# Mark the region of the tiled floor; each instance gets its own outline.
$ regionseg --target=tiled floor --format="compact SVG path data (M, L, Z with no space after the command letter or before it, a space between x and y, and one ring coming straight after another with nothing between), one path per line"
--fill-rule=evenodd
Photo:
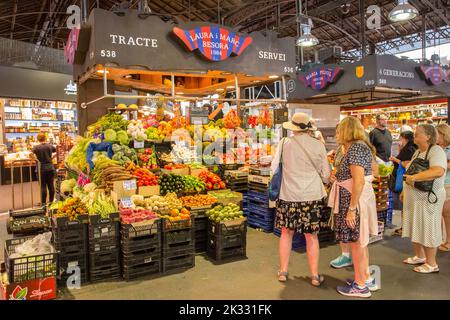
M320 271L327 278L322 288L313 288L307 279L308 267L306 253L293 252L290 265L290 280L285 284L278 283L276 276L278 261L278 239L272 234L263 233L249 228L248 237L247 260L221 265L214 265L200 256L196 257L196 267L182 273L158 278L130 282L120 281L88 285L76 290L61 292L60 299L259 299L346 299L335 292L336 285L341 285L346 278L352 277L352 269L334 270L327 265L339 252L339 248L336 244L321 249ZM382 289L373 295L372 299L385 299L389 300L402 299L450 299L450 253L439 253L438 260L441 270L440 274L422 275L413 272L411 267L404 265L401 261L412 253L410 240L387 236L384 240L370 246L371 264L381 267ZM5 239L4 226L0 226L0 236Z

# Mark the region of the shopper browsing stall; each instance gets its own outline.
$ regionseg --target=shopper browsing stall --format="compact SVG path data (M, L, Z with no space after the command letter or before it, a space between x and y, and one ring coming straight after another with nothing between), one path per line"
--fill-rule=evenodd
M403 210L403 237L411 238L415 252L415 256L405 259L404 263L411 265L421 265L414 268L414 271L420 273L432 273L439 272L439 268L436 261L436 256L437 248L441 245L442 235L441 215L446 197L444 186L447 167L447 158L443 149L436 145L437 139L437 130L431 125L425 124L419 126L416 130L414 140L419 149L415 154L411 162L407 167L407 171L405 176ZM425 187L424 183L418 184L421 182L432 182L432 188L429 192L422 191ZM427 165L422 162L427 162L429 169L424 170Z
M376 155L385 162L389 161L389 157L391 156L392 138L391 134L388 129L388 119L386 115L382 114L376 117L376 124L377 124L376 128L371 131L369 135L370 143L375 147L376 151Z
M405 119L402 120L402 125L400 129L400 133L407 132L413 132L412 126L411 128L407 123L407 120Z
M283 173L280 194L277 203L277 210L275 222L277 228L282 229L279 248L280 252L280 269L278 273L278 280L284 282L288 277L288 266L294 232L305 234L307 246L307 251L311 276L311 285L320 286L324 279L318 272L319 254L319 243L317 235L320 230L321 211L324 206L324 199L327 195L323 183L327 183L331 173L331 169L327 157L326 150L323 144L311 136L310 132L314 130L309 115L302 113L296 113L289 122L283 123L283 128L293 132L293 137L284 139L279 145L272 166L272 170L276 171L281 161Z
M33 153L39 162L40 169L41 191L41 204L44 205L47 203L47 188L49 195L48 201L53 203L55 191L54 182L56 173L55 168L52 161L53 156L52 155L56 152L56 148L46 142L47 138L45 133L42 132L37 135L37 139L40 145L36 145L32 150Z
M390 177L390 188L393 193L394 201L394 210L402 210L402 204L400 200L400 194L402 190L396 190L396 183L398 172L399 166L406 167L412 158L418 147L414 143L414 135L412 131L405 131L400 134L400 151L397 157L391 157L388 159L394 163L394 167L392 175ZM401 235L402 230L400 228L394 231L394 235Z
M342 295L367 298L372 295L367 285L373 285L374 281L369 277L369 261L367 245L369 244L369 236L378 234L376 203L374 191L371 183L373 182L372 167L375 151L367 140L363 126L357 118L347 117L338 125L338 143L344 146L345 154L336 176L337 180L333 185L329 200L329 204L335 214L335 224L336 240L350 244L355 273L354 281L350 281L347 286L337 287L338 292Z
M450 127L446 124L441 124L436 127L438 132L438 143L444 150L447 157L447 172L445 177L445 181L446 199L444 204L443 213L443 226L446 231L446 241L439 246L439 250L443 251L448 252L450 251L450 170Z

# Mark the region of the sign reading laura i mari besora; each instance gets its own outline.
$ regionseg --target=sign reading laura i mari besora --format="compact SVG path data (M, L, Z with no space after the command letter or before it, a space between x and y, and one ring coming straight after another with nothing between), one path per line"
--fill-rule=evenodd
M198 50L206 59L213 61L223 61L233 54L237 56L243 53L248 46L252 43L252 37L242 37L227 29L215 26L207 26L205 27L200 27L190 30L186 30L176 27L172 28L174 33L186 46L191 51Z
M303 82L305 86L310 87L317 91L325 89L328 85L336 82L343 73L343 69L339 67L333 67L335 68L327 67L318 68L313 70L306 74L300 76L299 79Z

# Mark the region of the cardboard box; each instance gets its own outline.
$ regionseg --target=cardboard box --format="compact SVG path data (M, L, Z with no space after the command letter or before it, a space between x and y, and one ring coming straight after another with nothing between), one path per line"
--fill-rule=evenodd
M208 194L212 195L218 199L218 203L221 204L226 205L232 203L239 204L243 199L243 194L238 192L231 191L228 189L224 189L226 190L220 190L208 191ZM228 197L224 198L219 196L222 193L229 193L231 192L234 196L232 197Z
M49 300L56 299L56 277L47 277L49 278L36 279L22 282L14 283L1 283L2 295L2 300Z
M248 181L251 182L261 184L268 186L270 182L270 177L265 176L249 175L248 177Z
M190 171L188 167L181 169L173 169L171 170L161 169L162 174L163 173L169 174L184 175L189 175L190 173Z
M113 182L113 189L112 189L117 195L118 199L126 197L130 197L135 194L137 193L137 189L136 178L131 180L117 181ZM131 181L134 181L134 186L130 187L132 186L129 185Z
M160 186L158 185L154 186L143 186L138 188L138 195L141 195L145 197L156 195L160 195Z

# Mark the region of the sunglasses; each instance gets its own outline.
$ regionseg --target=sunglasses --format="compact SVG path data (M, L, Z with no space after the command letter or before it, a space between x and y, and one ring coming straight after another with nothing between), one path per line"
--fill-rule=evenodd
M312 128L311 122L308 122L308 124L301 123L297 123L293 121L291 121L292 123L293 124L303 130L307 129Z

